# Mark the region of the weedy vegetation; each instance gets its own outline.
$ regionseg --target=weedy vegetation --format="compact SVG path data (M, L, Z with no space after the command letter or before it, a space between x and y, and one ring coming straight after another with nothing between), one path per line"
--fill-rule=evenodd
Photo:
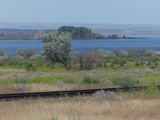
M0 103L1 107L0 112L1 116L0 117L1 120L8 120L12 119L19 120L25 119L38 120L97 120L112 119L110 120L119 119L127 120L140 119L160 119L160 109L159 107L160 93L156 85L160 85L160 70L159 66L160 62L160 55L155 53L149 48L126 48L122 50L114 49L112 51L99 49L94 47L90 48L86 48L78 52L71 50L71 37L70 33L60 32L53 32L53 31L45 35L41 39L43 43L43 52L38 53L33 48L27 49L20 49L13 54L6 53L3 49L0 49L0 93L10 93L17 92L21 93L26 92L39 92L44 91L67 90L89 89L104 88L119 87L140 86L147 85L152 87L145 88L141 91L135 91L134 89L128 92L118 91L117 93L100 91L88 97L63 98L54 99L50 98L46 99L13 101L8 102L2 101Z

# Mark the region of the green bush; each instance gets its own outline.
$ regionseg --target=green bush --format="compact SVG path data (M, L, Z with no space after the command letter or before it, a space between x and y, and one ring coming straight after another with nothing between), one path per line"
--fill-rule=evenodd
M27 79L25 78L15 78L13 79L14 83L18 84L22 83L26 84L27 83Z
M139 81L129 77L118 77L116 78L111 79L111 81L114 85L118 85L122 87L136 86L134 85L140 82Z
M144 92L147 94L154 94L158 92L159 90L157 86L153 85L149 87L143 89L143 93Z
M32 63L25 63L25 67L27 71L30 71L32 66Z
M135 64L135 66L139 66L139 61L136 61Z
M101 82L96 78L93 78L89 76L85 76L83 80L83 83L91 84L93 84L91 83L96 84Z
M148 66L152 65L151 64L151 61L148 61Z
M107 67L107 65L105 61L104 66L106 69Z
M110 65L110 68L113 68L114 66L112 62Z
M68 79L64 79L63 82L66 83L74 83L74 80L72 79L66 78Z
M156 60L155 62L155 66L159 65L158 64Z
M24 77L19 78L18 77L11 79L12 78L8 79L4 79L0 81L0 84L6 84L11 83L20 84L24 84L28 83L28 82L27 78L22 78Z
M142 67L144 65L143 61L141 61L140 64Z

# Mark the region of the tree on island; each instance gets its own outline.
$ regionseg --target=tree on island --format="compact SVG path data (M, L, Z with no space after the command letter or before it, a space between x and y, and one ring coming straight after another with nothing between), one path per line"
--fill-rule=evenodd
M107 37L109 38L107 39L116 39L120 38L116 35L112 35Z
M60 63L64 65L67 70L70 69L69 64L68 64L70 59L71 45L71 34L68 32L63 32L59 33L58 31L54 31L50 32L44 35L41 39L43 43L43 51L44 55L46 55L48 59L52 61L54 63Z
M98 33L94 33L89 29L85 27L79 27L67 26L63 26L59 28L58 31L61 32L68 32L72 34L72 39L103 39L103 36Z

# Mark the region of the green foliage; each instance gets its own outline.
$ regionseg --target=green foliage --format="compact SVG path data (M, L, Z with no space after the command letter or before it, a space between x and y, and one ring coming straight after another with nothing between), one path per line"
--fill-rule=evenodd
M85 76L83 80L83 83L92 84L96 84L101 82L97 79L99 78L93 78L89 76Z
M52 116L50 120L58 120L58 118L54 116Z
M21 84L23 83L26 84L27 83L27 79L25 78L17 78L19 77L13 79L14 84L15 83L18 84L22 83Z
M151 65L151 61L148 61L148 64L146 65L150 66Z
M48 59L50 59L52 62L56 63L60 63L64 65L66 69L70 69L68 64L69 64L71 48L71 34L67 32L62 32L60 33L56 31L55 31L44 35L41 39L43 43L43 51L44 55L46 55Z
M156 60L155 62L155 66L159 65L158 64Z
M72 34L72 39L101 39L104 37L100 35L101 34L95 33L94 33L89 29L85 27L79 27L67 26L63 26L59 28L58 31L59 32L68 32Z
M140 64L142 67L144 65L143 61L141 61Z
M26 83L24 84L28 83L26 84L39 83L52 83L65 79L63 77L59 76L49 76L45 77L37 76L33 78L24 78L26 77L17 78L19 77L15 78L4 79L0 81L0 84L17 83L15 84Z
M104 66L106 69L107 67L107 65L105 61Z
M71 118L68 120L81 120L80 116L77 114L78 115L73 114Z
M143 89L143 93L144 92L147 94L154 94L158 92L159 90L157 86L153 85L149 87Z
M109 38L107 39L118 39L118 36L116 35L112 35L107 37Z
M124 50L121 50L120 53L121 56L128 56L129 55L128 51Z
M149 61L152 62L160 61L159 58L150 58Z
M9 62L8 65L11 66L15 66L19 64L19 62L17 61L12 61L14 62Z
M107 50L99 50L99 53L100 57L105 58L112 58L116 57L116 55L113 51Z
M70 78L66 78L62 81L65 83L74 83L74 80Z
M102 62L101 64L100 62L99 67L103 67Z
M11 83L20 84L24 84L28 83L27 80L28 82L27 78L22 78L24 77L20 78L16 77L17 78L9 79L4 79L0 81L0 84L6 84Z
M136 60L135 65L135 66L139 66L140 65L138 60L137 62Z
M25 63L25 67L27 71L30 71L31 69L32 66L33 68L32 63Z
M43 56L39 54L35 54L33 55L28 59L35 60L39 60L43 59Z
M134 85L139 83L139 81L129 77L118 77L116 78L112 78L111 81L114 85L118 85L122 87L125 87L134 86L136 86Z
M24 57L19 55L19 54L16 55L12 58L19 60L24 60Z
M120 67L124 66L125 62L123 59L120 63Z
M113 62L112 64L111 62L110 67L113 68L114 66Z
M2 56L0 56L0 60L6 60L11 58L11 54L10 53L6 53Z

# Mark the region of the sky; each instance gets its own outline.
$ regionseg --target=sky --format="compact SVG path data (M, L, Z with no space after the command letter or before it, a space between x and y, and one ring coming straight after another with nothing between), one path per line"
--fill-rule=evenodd
M156 24L160 25L160 0L0 0L0 22L20 22L53 23L88 23L92 24L96 23L105 24L103 23L112 24L152 24L156 25Z

